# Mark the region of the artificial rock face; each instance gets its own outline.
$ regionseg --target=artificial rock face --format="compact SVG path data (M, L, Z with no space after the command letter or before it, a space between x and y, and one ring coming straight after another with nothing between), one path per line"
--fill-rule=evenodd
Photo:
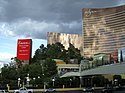
M56 42L60 42L62 44L64 44L62 45L66 48L64 49L68 49L70 44L72 44L74 47L79 49L82 55L83 53L83 40L82 35L76 34L68 34L62 33L48 32L48 44L55 44Z

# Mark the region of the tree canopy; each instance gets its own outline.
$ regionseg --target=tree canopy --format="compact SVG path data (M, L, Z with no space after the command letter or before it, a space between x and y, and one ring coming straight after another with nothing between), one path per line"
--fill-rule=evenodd
M28 74L30 78L34 83L33 78L36 78L37 83L39 83L39 81L44 82L46 81L47 82L51 81L52 77L57 75L57 69L56 62L52 59L59 59L63 60L67 63L68 63L70 59L78 59L79 61L79 63L82 58L81 54L80 56L80 51L71 44L70 45L70 46L67 51L62 44L57 42L57 43L50 45L49 43L46 48L42 43L40 46L35 52L35 53L32 59L31 60L31 64L25 64L24 66L23 61L22 61L16 58L17 57L12 58L13 61L16 62L16 65L12 64L14 65L7 65L2 68L0 80L2 81L2 80L6 81L5 80L9 82L10 83L12 83L12 81L16 81L17 82L19 77L20 79L21 77L21 81L25 81ZM38 77L40 77L39 79L38 81Z
M46 48L45 46L44 48L44 46L42 43L41 45L35 52L35 54L33 58L32 59L32 63L39 62L41 61L39 60L44 60L48 58L53 59L61 59L65 61L67 63L69 63L69 60L72 59L78 59L79 63L80 63L80 62L83 58L80 53L80 52L81 51L76 48L71 44L70 45L67 51L62 44L58 42L54 44L50 45L49 43Z

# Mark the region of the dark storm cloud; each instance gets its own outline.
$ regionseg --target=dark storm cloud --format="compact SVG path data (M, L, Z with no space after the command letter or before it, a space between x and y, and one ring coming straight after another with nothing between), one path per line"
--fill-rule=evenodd
M31 37L36 38L46 39L47 32L57 32L74 33L81 34L82 32L82 8L89 8L108 7L115 6L120 4L121 3L125 3L125 1L115 0L1 0L0 3L0 20L3 22L7 22L5 23L9 25L5 25L3 29L10 29L8 30L13 36L16 35L23 35L27 37ZM0 34L2 31L1 29ZM0 26L3 27L3 25Z
M35 20L42 21L44 20L45 21L64 22L68 22L72 21L81 20L81 9L85 7L100 7L113 6L118 4L119 0L10 0L6 0L5 11L6 11L5 15L8 21L12 21L18 18L24 17L28 17Z

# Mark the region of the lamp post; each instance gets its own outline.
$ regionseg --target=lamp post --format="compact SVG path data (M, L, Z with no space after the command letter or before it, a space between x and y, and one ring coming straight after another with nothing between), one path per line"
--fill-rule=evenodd
M33 80L35 81L36 78L34 76Z
M70 79L70 87L72 83L72 79Z
M54 86L55 78L54 80L54 78L52 79L53 83L53 88Z
M33 78L34 86L36 85L36 80L35 82L36 78L35 77Z
M40 79L40 76L38 76L38 79Z
M29 81L30 83L29 75L28 73L26 79L27 83L27 87L29 87Z
M87 86L90 86L90 78L88 78L87 82Z
M21 79L19 77L18 79L18 87L20 87L20 83Z
M78 77L80 78L80 89L81 87L83 82L82 77L83 76Z
M119 85L118 84L118 79L115 79L114 82L115 86Z
M38 76L37 79L36 83L38 87L41 83L40 82L40 79L41 81L40 76Z

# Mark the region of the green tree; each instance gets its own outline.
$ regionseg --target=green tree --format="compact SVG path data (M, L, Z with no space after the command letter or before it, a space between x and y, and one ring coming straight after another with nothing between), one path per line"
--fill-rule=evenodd
M63 45L61 43L57 42L57 43L50 45L49 43L47 46L47 54L46 52L47 57L52 59L59 58L57 59L61 58L62 54L62 52L65 53L63 51L65 50Z
M28 72L29 74L29 65L27 64L23 66L21 66L21 67L17 69L18 74L18 78L22 78L20 79L25 80L25 77L26 79Z
M39 48L35 51L35 55L33 57L31 61L31 63L39 63L41 59L42 60L43 60L47 58L46 52L47 50L46 46L45 48L43 44L41 44Z
M81 51L76 48L71 44L70 45L70 46L67 51L62 44L58 42L54 44L50 45L49 43L47 46L48 47L44 47L43 43L39 48L40 49L37 49L34 56L32 60L32 63L37 62L35 63L42 61L40 60L44 60L48 58L53 59L61 59L65 61L67 63L68 63L70 59L78 59L79 64L80 62L83 58L80 53L80 52Z
M60 58L59 59L61 58L62 59L66 57L66 55L65 57L66 52L63 45L62 44L57 42L57 43L51 45L49 44L48 43L47 47L43 47L45 46L42 44L41 45L35 52L35 54L33 58L32 59L32 63L38 63L42 60L46 60L47 58L56 59Z
M23 61L18 59L19 58L15 57L10 59L13 60L16 62L17 68L20 68L22 65Z
M47 58L43 65L43 72L46 77L50 77L56 74L57 74L57 69L56 62L49 58Z
M12 84L14 80L15 82L17 79L17 71L15 67L13 66L5 65L7 66L2 67L1 72L1 84L3 85L12 83L10 84ZM2 82L3 82L3 83L2 84Z
M70 59L78 59L79 64L80 62L83 58L80 53L80 49L79 51L77 47L76 49L71 43L66 53L66 57L67 55L66 59L67 57L66 62L69 62Z
M43 71L42 70L42 66L39 64L35 63L35 64L30 65L29 72L30 77L33 78L37 78L39 77L37 76L42 77Z

